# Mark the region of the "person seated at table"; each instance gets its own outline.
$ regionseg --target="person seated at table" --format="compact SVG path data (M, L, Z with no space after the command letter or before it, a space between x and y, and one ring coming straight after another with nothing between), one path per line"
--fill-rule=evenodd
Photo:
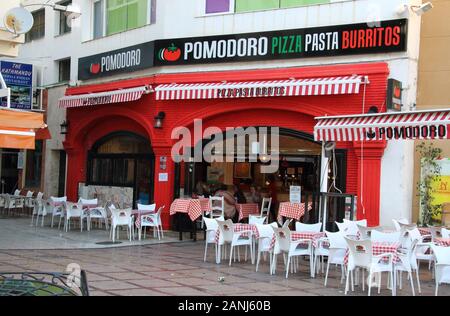
M233 188L234 193L234 197L237 203L240 204L246 204L247 202L246 198L244 194L238 185L234 185Z
M255 186L257 185L253 185L250 187L251 199L251 203L255 203L259 205L262 201L262 195L260 189L260 187Z
M208 185L204 182L203 181L199 181L196 186L193 194L193 198L203 197L205 198L209 198L210 194L211 196L210 191Z
M224 197L224 216L226 220L231 219L235 222L236 222L235 218L237 217L238 213L236 210L236 201L233 194L234 192L234 187L230 185L231 186L222 185L219 190L215 193L215 196Z

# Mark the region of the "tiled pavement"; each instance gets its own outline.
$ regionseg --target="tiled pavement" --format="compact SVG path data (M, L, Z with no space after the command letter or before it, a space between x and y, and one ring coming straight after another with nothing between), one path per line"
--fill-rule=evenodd
M91 295L116 295L133 296L174 295L205 296L209 295L266 296L278 295L291 296L344 295L343 290L344 286L339 284L340 274L333 268L327 289L323 285L323 274L311 280L308 271L308 262L301 262L301 270L285 279L282 269L282 260L279 261L277 275L269 276L267 263L262 264L258 273L254 272L254 266L249 262L236 262L230 267L224 262L218 266L213 261L213 250L209 254L207 262L203 263L203 241L193 242L160 244L106 249L48 250L0 250L0 271L63 271L68 264L76 263L86 270ZM423 264L421 277L422 295L434 295L434 285L427 267ZM409 283L405 275L403 289L398 291L398 295L411 295ZM450 295L450 285L440 285L440 295ZM358 287L352 295L368 295ZM390 295L390 291L383 289L381 295ZM225 277L223 282L218 281L218 277ZM375 290L372 295L378 295ZM385 289L386 278L383 283Z

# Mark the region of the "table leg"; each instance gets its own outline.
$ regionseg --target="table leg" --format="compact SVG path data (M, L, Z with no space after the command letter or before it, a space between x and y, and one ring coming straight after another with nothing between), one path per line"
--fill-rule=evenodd
M193 239L195 243L197 240L197 228L196 221L193 221L193 226L194 224L193 231L193 235L194 233Z

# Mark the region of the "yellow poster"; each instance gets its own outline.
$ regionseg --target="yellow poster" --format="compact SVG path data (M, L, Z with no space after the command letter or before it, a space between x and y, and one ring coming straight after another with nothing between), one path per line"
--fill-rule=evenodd
M434 193L432 194L433 200L433 205L441 205L445 203L450 203L450 159L442 159L438 161L438 162L441 167L441 176L433 181L432 185ZM439 221L441 220L441 216L437 217L433 217L434 219Z

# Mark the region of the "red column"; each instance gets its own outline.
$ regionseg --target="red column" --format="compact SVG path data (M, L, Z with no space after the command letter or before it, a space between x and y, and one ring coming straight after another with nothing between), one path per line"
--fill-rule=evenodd
M173 200L174 182L174 164L171 158L171 147L152 147L155 155L155 164L154 187L154 200L158 209L161 206L165 205L165 208L161 215L162 220L164 229L170 229L170 213L169 215L170 206ZM163 169L161 158L166 159L166 165L165 169ZM167 174L167 181L164 181L164 174Z
M370 142L353 142L353 146L355 151L358 162L358 190L357 194L358 198L357 209L357 220L367 219L369 227L378 226L379 224L380 208L380 192L381 170L381 161L386 145L386 141L372 141Z
M83 151L75 148L65 147L66 152L68 161L67 162L66 192L69 201L77 201L78 197L78 187L79 183L85 181L85 167L86 163Z

